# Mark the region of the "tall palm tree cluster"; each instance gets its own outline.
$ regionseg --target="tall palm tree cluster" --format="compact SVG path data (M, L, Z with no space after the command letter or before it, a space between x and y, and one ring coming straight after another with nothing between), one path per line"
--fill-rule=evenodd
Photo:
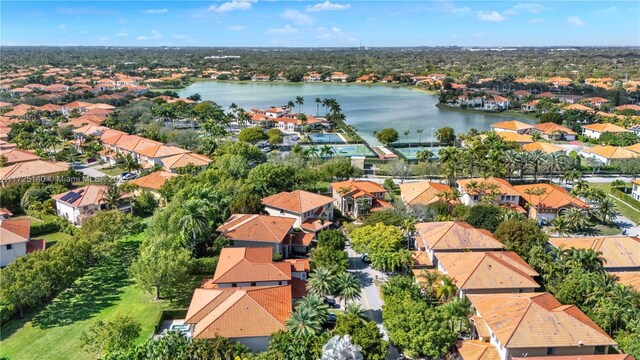
M335 275L329 270L325 268L317 268L312 272L308 281L307 282L307 290L312 294L321 297L332 295L344 301L345 305L355 300L360 298L360 291L361 285L359 280L354 274L345 272Z
M210 244L212 231L215 225L223 222L229 215L229 206L230 199L221 193L209 188L203 188L180 206L179 225L187 245L194 254L202 255Z

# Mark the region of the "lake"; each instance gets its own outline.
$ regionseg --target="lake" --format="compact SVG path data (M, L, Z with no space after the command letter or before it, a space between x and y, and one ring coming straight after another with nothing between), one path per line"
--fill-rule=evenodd
M489 125L496 122L514 119L529 123L534 121L523 117L508 117L489 114L468 113L456 111L439 110L436 106L439 97L422 91L399 86L317 83L263 83L204 81L195 83L177 92L183 98L198 92L204 100L214 101L226 109L233 102L247 110L255 107L262 108L284 105L297 96L304 96L305 104L301 106L301 111L316 116L315 98L336 98L349 124L353 125L364 139L375 146L379 144L373 135L373 131L388 127L394 127L400 134L399 142L418 141L419 135L414 131L419 128L423 129L422 142L431 141L432 133L439 128L446 126L454 128L456 133L466 132L470 129L489 130ZM403 130L411 130L409 136L402 135ZM325 113L320 105L320 116Z

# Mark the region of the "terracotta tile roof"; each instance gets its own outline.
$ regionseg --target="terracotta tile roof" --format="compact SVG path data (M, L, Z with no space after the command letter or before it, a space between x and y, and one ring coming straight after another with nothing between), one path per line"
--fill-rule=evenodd
M4 102L0 101L0 108L3 108L12 107L12 103L6 102Z
M533 128L533 126L519 121L513 120L509 121L505 121L497 123L496 123L489 125L493 128L503 129L508 130L512 130L516 131L525 130Z
M433 263L430 256L429 256L428 252L424 251L412 251L411 254L412 260L412 264L414 268L428 267L432 267Z
M285 259L284 262L289 263L291 267L291 271L294 272L311 272L309 259Z
M630 131L626 129L617 125L608 123L598 123L594 124L584 125L581 128L590 130L596 132L604 133L605 132L619 133L624 132L628 132Z
M315 232L319 231L323 229L327 228L333 224L333 222L332 221L324 220L324 222L320 221L320 219L315 218L311 218L306 220L300 224L300 228L308 231Z
M419 223L415 225L417 233L416 240L420 247L427 247L434 250L493 250L505 248L503 244L493 237L489 231L482 229L477 229L466 223L462 222L446 221L448 222L439 222Z
M301 190L297 190L292 192L282 192L262 199L262 203L267 206L292 212L298 214L304 213L326 205L333 202L333 198L305 191Z
M56 112L61 111L62 107L63 106L52 104L46 104L44 105L39 107L38 109L42 111Z
M451 192L452 190L448 185L423 181L421 182L412 182L400 184L401 197L404 203L408 205L428 205L442 200L442 198L438 195L444 192Z
M294 299L300 299L307 295L307 291L306 286L307 282L304 280L293 277L291 281L292 297Z
M105 120L105 118L100 116L92 115L85 115L75 118L70 118L67 122L59 124L62 126L69 126L77 128L87 125L93 125L98 126L102 124Z
M161 159L165 169L165 170L169 170L184 167L190 164L197 166L204 166L208 165L211 161L210 159L203 155L196 154L192 153L188 153L184 154L180 154Z
M140 150L136 150L134 151L140 155L145 156L151 158L156 158L167 157L182 154L188 153L191 151L174 146L170 146L161 144L157 144L149 147L143 148Z
M626 354L603 354L599 355L577 355L555 356L551 357L552 360L634 360L633 356ZM549 356L528 356L526 357L512 357L512 360L550 360Z
M26 252L29 253L36 251L44 251L46 247L46 240L44 239L34 239L28 241L27 244Z
M5 220L0 220L0 245L6 245L26 242L29 241L30 233L30 219L7 219Z
M272 258L273 250L270 246L262 248L223 248L220 254L214 277L212 283L216 284L227 283L244 283L274 281L287 281L291 280L291 265L283 262L273 262Z
M1 207L0 208L0 216L13 216L13 213L9 210L7 208Z
M566 152L566 149L560 146L551 143L541 142L535 142L522 145L522 149L527 152L540 151L547 153Z
M591 148L585 148L581 150L584 153L592 153L603 157L609 159L628 159L633 158L638 156L638 153L623 147L615 146L607 146L597 145Z
M387 190L378 184L370 181L364 181L348 180L346 181L331 183L331 187L337 191L339 191L344 188L349 189L351 193L359 191L362 191L369 194L379 192L387 192Z
M438 253L437 257L440 264L449 276L453 278L456 284L460 289L467 290L515 289L522 288L535 289L540 287L532 277L540 275L514 252L509 251L503 252L464 252Z
M466 187L470 184L474 182L481 184L483 183L496 185L501 195L520 195L519 191L514 188L509 182L503 179L492 177L487 178L481 178L463 179L456 181L461 189L466 192Z
M25 115L28 111L32 110L36 110L36 107L29 105L23 104L19 104L12 108L12 110L3 114L3 116L10 117L21 117Z
M564 110L576 110L581 111L594 112L594 110L593 109L581 104L572 104L565 107Z
M546 122L548 123L543 123L534 125L534 128L539 131L545 134L551 135L557 133L562 133L572 135L576 135L576 133L570 129L564 126L550 122Z
M164 182L171 178L178 176L180 175L164 171L157 171L147 175L130 181L129 183L137 185L143 188L155 190L159 190L162 186Z
M216 230L224 236L232 240L243 240L270 243L282 243L289 238L289 234L296 220L292 218L268 216L266 215L242 214L234 214Z
M6 157L6 165L11 165L17 163L25 162L29 161L38 160L41 158L32 152L19 149L15 148L7 150L0 150L0 155Z
M291 244L293 245L304 246L310 246L314 238L314 233L298 232L296 232L291 234Z
M501 137L505 142L514 142L522 144L523 143L531 143L533 142L533 138L529 135L517 133L509 132L498 132L497 135Z
M194 324L193 337L197 339L212 338L217 335L230 338L259 337L269 336L278 331L284 329L284 323L289 317L292 310L292 293L291 286L252 287L225 289L196 289L193 296L186 316L185 323Z
M98 205L103 204L106 191L108 190L108 186L104 185L89 185L52 196L52 198L68 205L78 208L90 205Z
M615 107L615 110L629 110L640 111L640 105L630 104L626 104L628 105L622 105Z
M577 207L586 209L590 206L583 201L573 196L566 190L560 187L554 185L541 183L542 184L532 184L513 186L519 191L522 198L533 206L538 206L542 209L558 209L568 207ZM536 190L539 189L544 189L545 193L539 196L537 195L530 195L525 192L528 190Z
M640 154L640 143L636 143L636 144L629 146L625 147L625 149L635 152Z
M87 108L87 107L92 105L91 103L78 101L75 101L71 102L62 106L63 108L68 109Z
M459 354L462 360L502 360L497 350L493 345L489 343L476 340L463 340L458 342L456 346Z
M610 337L574 305L563 305L549 293L521 293L513 294L467 295L473 306L502 345L508 348L566 347L589 346L616 345L615 341Z
M620 283L624 285L629 286L636 290L636 291L640 292L640 271L628 271L626 272L611 272L610 274L618 277Z
M601 252L605 261L604 268L636 268L640 269L640 237L611 236L613 237L591 237L569 238L550 238L548 242L557 248L563 247L565 248L590 249Z
M64 162L52 162L40 160L33 160L4 167L0 169L0 181L12 181L27 178L31 178L50 175L54 175L68 170L68 164Z

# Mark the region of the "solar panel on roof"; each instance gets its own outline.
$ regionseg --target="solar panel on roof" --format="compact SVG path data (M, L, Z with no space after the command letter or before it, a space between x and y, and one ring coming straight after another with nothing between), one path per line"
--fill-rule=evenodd
M82 189L78 191L77 194L82 194L85 190L86 189Z
M72 197L73 194L74 193L70 192L66 194L62 197L61 198L62 201L66 201L71 197Z

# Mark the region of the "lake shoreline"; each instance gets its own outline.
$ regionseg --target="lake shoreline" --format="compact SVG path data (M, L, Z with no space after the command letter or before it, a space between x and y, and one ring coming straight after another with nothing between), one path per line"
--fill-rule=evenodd
M502 112L494 112L481 110L471 109L465 109L454 107L449 106L441 103L435 105L438 109L447 111L451 111L464 113L499 116L508 117L514 117L514 116L526 118L532 120L538 121L539 119L533 115L525 113L520 112L514 109L510 109Z

